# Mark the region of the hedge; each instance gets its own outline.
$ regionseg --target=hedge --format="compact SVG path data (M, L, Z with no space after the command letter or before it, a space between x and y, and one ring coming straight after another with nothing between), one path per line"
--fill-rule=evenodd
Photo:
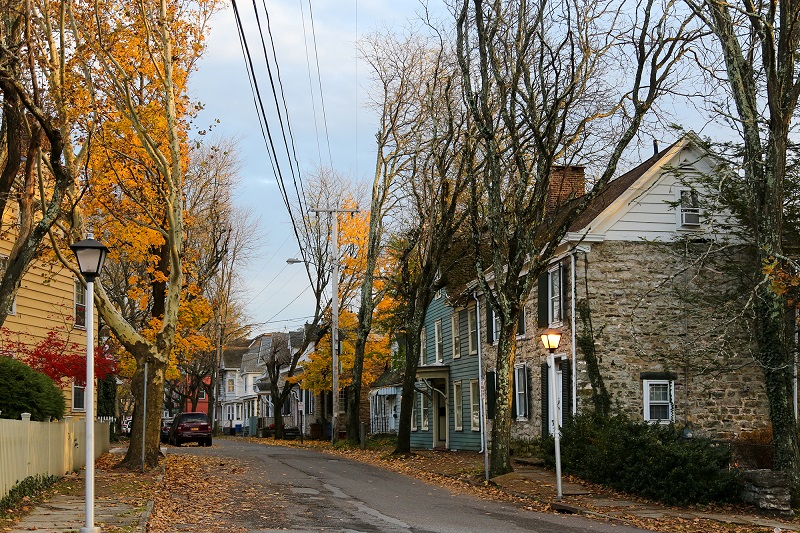
M23 363L6 356L0 356L0 412L0 417L10 419L19 419L22 412L31 413L31 420L38 421L48 421L52 418L59 419L63 418L65 410L65 402L62 390L46 375L32 369Z

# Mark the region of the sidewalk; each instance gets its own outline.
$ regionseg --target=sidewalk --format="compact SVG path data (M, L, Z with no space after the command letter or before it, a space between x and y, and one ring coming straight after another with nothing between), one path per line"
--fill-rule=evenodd
M129 472L119 473L103 467L102 459L108 458L107 462L113 465L120 461L126 449L117 448L110 451L111 455L99 459L95 471L95 480L94 525L102 528L103 533L123 532L144 533L153 504L151 500L141 498L143 494L138 488L143 482L135 479L142 474ZM63 484L59 485L63 491L36 505L32 511L10 527L0 528L3 532L24 533L35 531L42 533L75 533L85 526L85 477L83 469L80 473L65 476Z

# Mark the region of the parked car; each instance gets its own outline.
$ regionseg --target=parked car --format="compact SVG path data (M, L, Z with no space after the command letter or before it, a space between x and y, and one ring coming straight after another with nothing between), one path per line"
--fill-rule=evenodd
M207 414L202 412L186 412L175 415L169 434L169 443L178 446L186 442L196 442L202 446L212 446L212 440L211 427Z
M166 417L161 419L161 425L160 438L161 442L165 443L168 441L171 427L174 421L174 417Z

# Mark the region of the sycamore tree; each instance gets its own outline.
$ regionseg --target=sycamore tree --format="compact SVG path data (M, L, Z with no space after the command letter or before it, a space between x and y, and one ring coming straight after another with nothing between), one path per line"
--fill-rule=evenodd
M800 83L796 63L800 40L800 5L797 1L780 2L773 0L759 3L686 0L686 4L698 15L711 33L721 57L719 62L702 66L724 90L724 99L715 100L715 115L726 120L741 137L741 152L735 162L743 177L742 186L745 202L729 206L749 234L748 239L754 260L751 291L756 349L755 358L762 368L774 438L774 467L790 474L793 506L800 504L800 446L797 421L793 411L793 365L792 332L786 320L787 304L786 294L770 276L772 272L792 271L797 267L789 263L784 247L784 237L788 154L800 90Z
M491 476L511 472L510 451L512 375L516 353L516 332L520 310L575 217L614 175L618 162L659 97L677 85L671 76L685 55L694 34L690 15L682 16L671 2L650 0L634 5L606 2L592 3L483 0L462 0L455 3L456 42L463 94L477 133L479 158L470 184L472 233L476 249L488 248L488 260L476 253L478 284L499 321L496 372L496 405L491 442ZM554 166L586 165L597 175L588 194L559 182Z

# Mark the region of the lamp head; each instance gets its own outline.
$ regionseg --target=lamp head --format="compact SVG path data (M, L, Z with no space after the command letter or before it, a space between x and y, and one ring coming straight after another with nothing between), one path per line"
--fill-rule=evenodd
M92 281L100 274L106 257L109 251L109 249L101 243L93 238L92 234L88 234L88 238L73 244L70 247L76 256L80 272L88 281Z
M560 343L561 337L561 332L556 329L550 328L541 333L541 338L542 342L545 348L549 350L552 353L557 349Z

